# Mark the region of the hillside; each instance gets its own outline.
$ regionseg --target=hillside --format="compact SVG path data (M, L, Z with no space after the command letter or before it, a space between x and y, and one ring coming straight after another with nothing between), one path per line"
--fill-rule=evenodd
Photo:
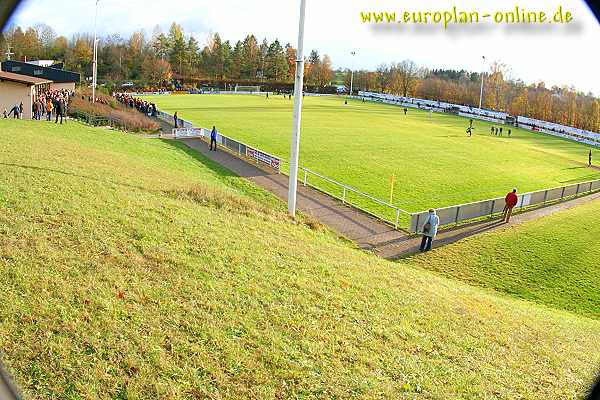
M600 321L514 299L400 263L391 263L360 251L307 219L295 225L285 216L285 207L270 195L190 152L176 142L150 140L72 123L66 126L24 121L0 120L0 355L30 399L64 398L171 399L196 398L233 399L319 398L526 399L568 399L584 392L599 364Z
M553 307L560 308L600 320L600 294L598 290L600 279L598 272L600 263L600 200L560 212L537 220L481 235L438 249L435 253L417 257L411 263L467 282L491 288Z

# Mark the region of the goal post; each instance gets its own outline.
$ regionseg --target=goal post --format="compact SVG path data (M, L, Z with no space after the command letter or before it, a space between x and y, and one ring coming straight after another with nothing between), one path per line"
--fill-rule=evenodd
M260 93L261 91L261 87L259 86L252 86L236 85L234 91L236 92L255 93Z

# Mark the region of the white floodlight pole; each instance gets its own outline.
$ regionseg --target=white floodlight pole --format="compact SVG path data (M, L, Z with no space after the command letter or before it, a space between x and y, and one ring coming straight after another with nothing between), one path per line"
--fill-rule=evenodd
M296 67L294 93L294 102L293 117L292 136L290 160L289 193L288 191L288 211L291 217L295 217L296 209L298 173L299 146L300 142L301 113L303 94L304 62L304 56L303 51L305 16L306 0L300 0L300 12L298 42L296 58Z
M96 4L94 24L94 35L93 52L92 83L92 102L95 103L96 96L95 96L97 81L97 49L98 45L97 32L97 22L98 6L99 0L96 0Z
M11 55L14 55L14 53L10 51L12 50L10 49L13 48L9 45L8 47L7 45L7 52L5 53L8 61L12 60L11 59Z
M351 74L350 91L350 96L352 96L353 90L353 83L354 65L354 57L356 53L357 52L353 52L355 51L351 52L352 58Z
M483 69L481 75L481 85L480 94L479 105L479 109L481 109L482 105L483 92L484 78L485 60L485 56L482 56L483 60Z

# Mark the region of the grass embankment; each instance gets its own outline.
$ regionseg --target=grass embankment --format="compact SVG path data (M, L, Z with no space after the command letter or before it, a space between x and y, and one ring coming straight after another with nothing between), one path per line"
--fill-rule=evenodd
M540 219L468 239L437 250L433 253L415 258L414 262L420 266L477 285L488 287L526 299L600 319L600 245L600 200L551 215Z
M497 197L516 186L521 193L600 178L600 172L585 167L589 148L581 144L513 128L511 138L507 137L505 128L503 137L489 135L491 124L475 120L475 134L470 138L464 133L469 121L465 118L444 114L440 114L410 109L405 117L400 107L352 100L345 106L343 97L306 97L303 105L300 163L307 167L387 201L390 193L390 177L395 173L394 204L411 212ZM171 112L178 111L180 117L205 127L215 125L224 134L288 159L292 120L292 102L280 96L271 96L268 100L263 96L235 95L210 96L194 95L154 96L149 98L163 111ZM374 204L359 198L354 200L371 210L380 210ZM326 182L315 182L326 187Z
M483 398L566 399L584 393L599 362L600 322L494 294L418 269L390 263L354 249L325 230L290 223L281 204L271 196L172 142L160 142L74 124L64 126L5 120L0 122L0 323L1 356L29 398L231 399L250 398L381 398L468 399Z

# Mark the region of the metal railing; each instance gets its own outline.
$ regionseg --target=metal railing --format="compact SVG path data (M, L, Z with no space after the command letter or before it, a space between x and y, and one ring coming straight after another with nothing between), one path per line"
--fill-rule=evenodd
M349 205L359 210L375 217L389 224L393 225L395 229L400 229L400 216L411 217L410 213L394 205L374 197L353 187L335 180L326 176L320 174L305 167L299 166L299 169L304 172L303 178L300 182L305 186L309 186L340 200L345 204ZM376 208L370 210L366 209L356 202L349 201L348 195L351 193L356 194L359 198L364 199L392 212L392 218L388 218L388 216L379 214L374 211ZM341 195L336 194L322 186L309 182L308 176L314 176L341 190Z
M299 175L298 181L304 186L311 187L341 201L345 204L374 217L398 229L414 233L419 232L419 223L424 221L423 217L428 211L411 213L395 205L377 198L358 189L316 172L306 167L299 166L299 170L303 172L303 176ZM437 209L441 226L455 224L465 221L473 221L487 217L492 217L502 211L504 207L504 198L496 198ZM534 207L546 203L600 190L600 180L596 180L523 194L519 195L518 208ZM238 156L252 159L258 164L263 164L274 169L279 173L287 174L287 169L282 167L287 160L218 133L217 142ZM173 117L166 113L160 111L159 118L166 120ZM190 122L184 120L184 126L193 126ZM205 128L200 128L209 131Z
M69 112L69 116L70 115L83 122L89 125L94 126L114 126L115 121L109 118L101 116L97 116L80 111L75 110Z
M410 213L394 205L379 199L371 195L353 187L321 174L300 165L299 169L305 173L303 179L298 181L303 185L311 187L343 202L343 204L348 205L391 225L396 229L406 229L401 226L401 217L405 217L406 223L403 227L407 226L411 216ZM217 138L217 143L223 146L233 153L241 157L251 159L257 163L265 165L275 170L279 173L287 174L286 170L282 169L282 165L286 160L240 141L218 133ZM309 181L308 176L315 177L340 190L340 194L335 193L324 185L320 185L314 182ZM371 203L375 203L376 207L364 207L360 203L349 198L349 194L353 194L357 197ZM172 119L171 115L162 111L158 113L158 117L166 121ZM378 207L386 210L390 210L391 214L387 215L375 212ZM190 122L181 120L184 126L192 126ZM198 137L203 140L208 140L208 134ZM206 132L210 132L210 130L205 128L199 128Z
M518 201L515 207L517 209L522 210L544 206L549 203L554 203L600 191L600 180L595 180L531 192L518 195ZM505 200L503 197L502 197L436 209L440 220L440 226L449 225L455 225L462 222L471 221L475 221L484 218L492 218L500 214L504 210ZM419 232L421 225L425 221L428 211L412 213L409 231L414 232Z

